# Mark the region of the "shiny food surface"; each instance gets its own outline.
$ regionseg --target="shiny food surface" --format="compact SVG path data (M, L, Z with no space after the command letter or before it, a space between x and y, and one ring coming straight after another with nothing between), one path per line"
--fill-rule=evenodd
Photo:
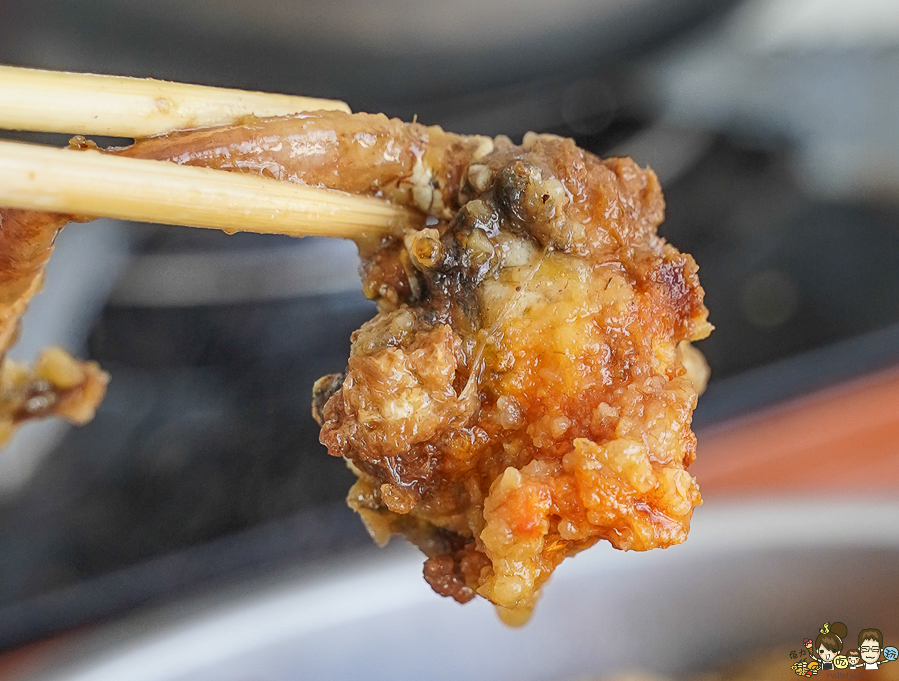
M529 134L520 147L506 138L465 137L376 115L318 112L148 138L112 153L249 173L385 198L420 211L424 227L399 239L360 244L364 292L378 303L380 314L355 333L346 374L326 377L316 384L314 410L323 424L321 438L332 454L345 457L360 477L349 498L379 540L401 532L425 551L425 578L440 593L464 602L479 593L497 604L508 621L519 621L531 611L541 587L560 560L604 538L620 549L644 550L684 541L700 491L686 469L696 456L690 419L706 370L700 356L687 344L710 332L695 263L656 235L665 208L657 178L628 159L601 160L562 138ZM37 286L55 234L71 216L4 211L4 233L26 230L26 238L10 239L8 290L7 338L11 340L17 318ZM73 146L91 148L91 143L76 139Z
M332 453L348 458L361 477L349 499L379 539L402 532L426 552L425 577L438 592L464 602L479 593L497 604L511 622L529 613L542 586L560 560L604 538L620 549L646 550L684 541L693 507L701 502L697 485L685 468L695 459L695 439L689 425L697 394L684 362L695 367L695 381L702 382L703 365L686 343L710 332L695 263L655 235L665 207L656 177L627 159L601 160L556 137L529 135L521 148L500 137L487 154L466 161L455 216L381 248L365 263L365 288L379 303L382 312L355 334L346 376L325 378L318 389L322 439Z

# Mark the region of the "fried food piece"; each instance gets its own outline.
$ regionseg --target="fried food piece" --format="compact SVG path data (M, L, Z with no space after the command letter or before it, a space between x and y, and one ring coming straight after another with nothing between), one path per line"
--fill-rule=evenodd
M348 459L360 478L349 498L378 540L403 533L426 553L425 578L437 592L464 603L478 593L495 603L509 622L527 618L546 579L561 560L605 538L618 549L648 550L684 541L693 509L701 501L697 485L686 469L695 457L695 438L690 427L698 386L704 386L708 368L689 343L711 332L694 261L656 236L665 209L656 176L627 159L601 160L558 137L528 135L520 148L498 137L491 152L469 163L457 197L444 198L444 206L459 205L454 217L384 246L364 263L365 290L379 301L380 314L354 334L347 373L323 378L316 387L315 410L328 451Z
M44 269L52 253L54 242L61 228L71 220L72 216L24 210L0 208L0 356L3 356L16 339L19 321L33 295L40 291L43 283Z
M380 314L354 334L347 372L317 382L313 410L322 425L321 439L333 455L344 457L360 477L349 498L378 540L401 532L426 553L425 578L438 592L464 602L479 594L495 602L510 621L527 615L550 572L564 558L604 538L620 549L644 550L683 542L700 492L686 469L696 455L690 419L707 367L688 343L710 332L695 263L656 235L665 208L656 176L627 159L601 160L558 137L528 135L520 147L503 138L465 137L376 115L319 112L165 135L108 152L243 172L377 196L417 209L429 219L423 228L398 239L360 245L364 292L378 303ZM50 244L63 216L19 213L19 224L45 224L39 244ZM49 245L32 258L39 263Z
M83 424L91 420L98 405L104 396L109 377L95 362L80 362L58 347L50 347L41 352L32 370L6 357L0 365L0 445L5 444L18 425L27 420L53 415L62 417L75 424Z
M31 370L5 356L18 334L19 320L31 299L42 287L45 267L53 250L53 244L58 233L74 216L0 208L0 446L6 444L18 426L28 420L49 416L60 416L76 424L83 424L91 420L104 395L109 378L95 362L79 362L59 348L51 347L44 350Z
M108 149L107 153L262 175L284 181L298 182L383 197L436 214L451 214L443 204L443 195L454 196L458 190L462 165L455 158L468 160L486 138L464 138L420 125L407 125L380 115L338 115L323 112L263 120L249 119L240 124L173 133L141 140L128 147ZM34 211L0 208L0 360L16 339L19 321L33 295L41 289L44 271L58 233L69 221L86 221L88 217ZM96 144L77 136L70 145L77 149L97 149ZM102 398L102 391L93 390L89 392L95 399L91 413ZM441 169L434 177L425 173L426 166ZM93 365L84 364L84 370L94 376ZM12 424L22 421L11 417Z

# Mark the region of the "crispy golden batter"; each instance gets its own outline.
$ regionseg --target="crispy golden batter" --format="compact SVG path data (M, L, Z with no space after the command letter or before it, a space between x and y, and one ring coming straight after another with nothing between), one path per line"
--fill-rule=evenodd
M108 377L95 362L81 362L74 359L60 348L50 347L41 352L32 370L5 357L0 365L0 445L5 444L17 426L26 420L54 415L64 418L75 424L84 424L92 419L96 408L105 393Z
M528 135L520 147L503 138L465 137L376 115L320 112L160 136L109 152L267 176L385 198L419 210L428 221L418 232L362 247L364 292L379 303L379 315L355 333L346 374L325 377L316 384L313 409L330 453L347 459L360 477L349 498L379 540L401 532L425 551L425 577L438 592L465 601L481 593L513 620L530 611L542 584L562 559L604 538L618 548L642 550L683 542L700 492L686 469L696 456L690 416L708 368L688 343L710 332L695 263L656 235L665 208L656 176L627 159L601 160L559 137ZM36 288L56 233L68 216L2 210L0 261L14 263L0 283L0 322L8 340L24 304Z
M660 239L655 231L663 216L663 201L656 177L627 159L601 160L556 137L528 135L522 148L498 138L492 151L468 165L458 196L444 204L461 206L455 216L384 247L366 261L364 288L380 301L381 313L355 333L346 374L324 378L317 387L316 409L328 451L347 458L361 477L349 499L380 540L398 532L406 535L426 552L425 577L437 592L464 602L478 593L492 600L513 621L529 612L543 583L562 559L604 538L620 549L644 550L683 542L700 492L686 468L695 458L695 439L689 427L697 392L684 364L691 366L697 384L704 384L704 362L686 342L706 337L710 329L694 262Z
M17 338L19 321L33 295L39 291L43 282L44 269L53 249L53 243L58 233L73 216L0 208L0 447L6 443L19 425L28 420L54 415L80 425L90 421L103 397L109 378L95 362L79 362L59 348L51 347L43 351L31 369L9 359L5 354Z

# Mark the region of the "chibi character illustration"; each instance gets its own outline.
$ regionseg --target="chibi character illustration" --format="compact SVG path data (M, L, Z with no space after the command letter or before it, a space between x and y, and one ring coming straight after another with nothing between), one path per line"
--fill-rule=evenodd
M889 656L884 655L885 651L883 648L883 638L881 630L871 628L862 630L858 636L858 650L865 669L877 669L881 665L896 659L892 655L892 650L896 650L891 647Z
M826 623L821 629L814 642L812 654L820 663L821 670L835 670L834 659L841 655L843 646L843 640L848 632L846 625L841 622L835 622L833 623ZM878 648L878 657L881 651Z
M861 659L859 655L859 651L856 649L850 649L847 654L848 668L853 669L857 668L861 666Z

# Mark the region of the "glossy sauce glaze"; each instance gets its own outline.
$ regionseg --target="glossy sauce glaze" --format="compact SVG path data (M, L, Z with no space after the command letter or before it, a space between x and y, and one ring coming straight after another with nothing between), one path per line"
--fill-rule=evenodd
M180 132L139 140L129 147L106 149L105 153L263 175L282 181L301 182L357 193L388 197L399 202L419 205L441 215L450 213L441 199L458 193L459 165L453 158L468 158L487 138L450 136L437 128L403 124L380 115L333 115L323 112L263 120L248 119L239 124ZM0 208L0 360L16 339L20 319L33 295L41 289L45 269L59 231L71 220L84 221L89 217L34 211ZM32 380L25 380L26 369L8 361L0 367L0 431L8 435L20 421L53 413L81 422L89 419L103 395L106 378L93 363L81 363L80 372L91 378L90 388L76 393L67 389L65 396L32 371ZM98 150L97 144L78 136L71 141L72 150ZM21 403L44 404L51 401L56 407L22 411ZM423 173L425 159L429 166L442 168L442 174L430 178ZM76 419L70 407L77 401L80 406Z
M379 539L402 532L426 552L425 576L437 592L465 601L480 593L498 605L510 621L527 615L551 570L564 558L604 538L620 549L644 550L683 542L700 495L686 468L695 459L695 438L689 426L704 365L686 341L701 339L710 331L695 263L655 235L665 207L656 177L627 159L600 160L559 137L529 135L521 148L499 137L490 153L468 164L453 217L382 248L366 271L366 290L380 300L381 314L356 332L346 375L322 380L317 398L324 442L332 453L348 458L361 477L349 499ZM689 376L684 362L697 369Z

